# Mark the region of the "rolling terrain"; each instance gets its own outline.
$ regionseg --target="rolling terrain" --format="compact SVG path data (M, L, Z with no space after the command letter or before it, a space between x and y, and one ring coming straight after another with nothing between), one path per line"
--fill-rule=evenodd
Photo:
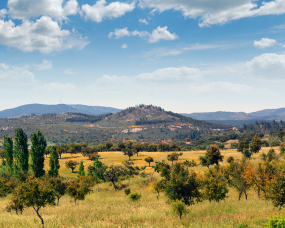
M83 142L92 145L109 140L113 141L130 140L135 140L151 142L169 141L174 140L180 134L189 135L190 138L193 138L209 134L216 129L230 129L230 127L226 126L193 119L179 114L164 111L160 107L140 105L140 106L129 108L115 114L109 114L101 116L97 116L78 113L67 113L51 114L24 116L18 118L0 119L0 140L5 134L14 137L14 129L21 126L28 136L34 131L41 130L49 142L56 143L64 143Z

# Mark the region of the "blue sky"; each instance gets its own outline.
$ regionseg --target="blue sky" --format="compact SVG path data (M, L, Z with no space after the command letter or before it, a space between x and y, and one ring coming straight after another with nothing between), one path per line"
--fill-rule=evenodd
M238 111L250 112L263 109L284 107L285 86L285 0L269 0L265 1L243 0L236 1L220 0L141 0L137 1L45 0L2 0L0 4L0 91L1 98L0 110L31 103L55 104L59 103L95 105L123 108L143 103L156 105L175 112Z

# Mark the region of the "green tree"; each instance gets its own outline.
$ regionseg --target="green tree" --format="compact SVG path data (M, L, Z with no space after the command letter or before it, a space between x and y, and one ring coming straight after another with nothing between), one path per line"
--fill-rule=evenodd
M134 151L132 149L126 148L125 150L124 148L123 154L129 157L129 161L131 157L134 156Z
M285 134L285 133L280 127L277 133L277 137L278 137L280 141L282 141Z
M181 200L187 205L192 205L198 202L202 201L201 184L201 179L200 181L197 174L193 171L189 171L185 165L177 163L178 164L173 165L170 171L169 180L165 178L166 182L164 192L165 190L165 195L171 200L175 201L177 200Z
M80 162L80 163L78 176L85 176L84 168L83 161Z
M149 162L149 166L150 168L150 163L155 161L154 160L153 158L149 156L150 157L145 158L145 160L148 164Z
M42 217L39 213L39 210L49 204L50 205L54 205L55 203L55 192L52 188L52 187L48 182L40 180L41 179L32 178L28 178L24 183L20 184L18 188L15 190L15 194L19 197L20 202L22 202L23 206L28 207L33 207L37 215L40 219L42 224L42 227L44 228L44 221Z
M252 153L249 149L244 148L242 153L244 157L244 158L249 159L251 159Z
M200 159L199 157L202 166L207 166L209 168L210 165L218 165L220 161L221 162L223 161L223 157L220 152L219 148L215 145L211 145L207 151L205 155L206 156L200 156Z
M182 216L182 215L188 213L188 210L185 204L182 200L178 200L173 203L172 204L172 209L173 213L178 215L181 220Z
M74 170L79 163L76 161L70 160L65 163L66 167L71 169L73 174L74 172Z
M226 146L222 143L221 142L218 146L219 149L223 150L225 147Z
M91 171L93 175L97 177L99 180L103 180L103 181L105 180L105 176L106 166L105 167L101 161L100 162L98 158L95 158L95 160L93 164L94 169L91 170L93 171Z
M106 168L105 173L104 173L107 179L112 183L115 190L118 190L119 188L116 183L122 175L125 175L127 171L122 166L117 166L111 165L111 166Z
M242 140L239 141L237 149L238 152L243 152L244 149L249 149L249 141L246 137L246 139Z
M283 142L280 144L279 151L280 151L280 155L284 155L285 153L285 142Z
M29 158L29 153L28 149L27 136L25 132L20 128L17 128L15 131L15 135L14 152L14 156L17 168L25 172L27 172L29 168L29 162L28 164Z
M253 153L258 153L260 151L261 147L261 139L256 135L255 135L252 140L250 146L250 151Z
M4 156L5 157L9 172L12 173L13 163L13 142L12 138L8 137L9 136L4 135L4 139L2 144L3 148Z
M167 160L172 162L172 166L173 165L173 161L177 161L179 157L179 154L174 152L172 153L167 155Z
M59 201L62 196L64 195L66 190L67 184L62 178L58 177L53 177L55 178L51 178L50 177L49 182L54 190L55 190L55 195L57 198L57 206L59 205Z
M51 177L57 177L58 175L58 171L60 167L59 162L58 154L56 150L56 148L57 147L53 146L50 148L50 152L49 165L50 166L49 175Z
M45 172L44 167L44 163L45 157L44 159L44 154L47 144L45 139L43 135L39 130L37 133L32 133L31 138L31 144L32 142L31 151L31 157L32 161L31 168L36 178L43 176Z

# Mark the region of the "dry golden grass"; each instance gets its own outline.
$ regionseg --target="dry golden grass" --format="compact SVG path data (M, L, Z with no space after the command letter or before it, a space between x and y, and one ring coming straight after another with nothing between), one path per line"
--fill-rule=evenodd
M60 206L48 206L40 210L46 223L46 227L58 228L62 227L69 228L75 227L79 228L94 227L226 227L236 227L247 224L251 227L263 227L269 217L282 214L284 211L275 210L270 202L258 199L256 193L252 190L249 194L249 200L242 199L238 201L238 193L231 189L228 198L220 203L210 202L206 201L190 207L190 212L180 220L177 216L173 215L170 210L170 206L163 194L158 201L156 195L152 190L152 182L160 178L158 174L153 172L153 168L147 168L146 171L151 174L144 178L139 176L123 182L129 185L132 192L137 192L142 194L142 199L136 203L131 202L125 195L123 191L114 191L112 186L108 183L102 183L94 187L93 192L83 201L79 201L76 206L69 196L64 196L60 201ZM10 197L0 198L0 227L7 228L36 227L40 227L40 221L32 208L25 209L22 215L18 215L4 211ZM76 176L77 174L71 174L71 170L65 169L65 162L71 159L79 161L84 160L85 169L93 163L77 153L73 158L68 155L63 155L60 161L60 174L63 176ZM119 165L128 158L120 152L103 152L100 159L104 164L111 165ZM166 160L167 153L160 152L152 153L143 152L136 156L132 157L132 160L138 167L148 165L143 159L148 156L152 156L155 161L159 161ZM197 151L193 152L183 152L183 156L178 159L182 160L186 159L198 161L199 156L205 153L205 151ZM234 150L226 150L222 152L225 158L232 156L236 158L241 158L241 154ZM253 160L254 164L260 161L259 155L255 155ZM267 152L270 148L263 148L262 152ZM204 168L198 166L195 170L203 170ZM48 168L48 158L44 167Z

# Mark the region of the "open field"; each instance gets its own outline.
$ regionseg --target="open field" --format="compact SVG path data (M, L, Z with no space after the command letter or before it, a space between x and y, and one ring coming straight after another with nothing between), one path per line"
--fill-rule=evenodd
M123 182L129 185L131 191L141 193L142 199L136 203L131 202L125 195L123 191L114 191L110 183L102 183L95 186L92 193L86 197L85 201L79 201L76 206L70 196L64 196L60 201L60 206L48 206L40 210L45 221L46 227L58 228L63 227L152 227L263 227L269 217L284 214L284 210L275 210L270 201L258 200L256 192L250 191L248 201L243 198L239 201L237 192L231 189L226 200L219 203L205 201L201 203L191 206L188 214L180 219L171 213L171 208L163 194L158 201L156 195L152 190L152 182L160 178L159 174L153 172L153 168L146 167L146 172L151 174L144 178L139 176ZM31 227L40 227L40 222L33 209L31 208L25 210L21 216L14 213L3 212L10 197L5 198L0 198L0 227L6 228ZM64 154L60 160L60 175L65 176L76 176L77 174L71 174L71 170L66 169L64 163L68 160L84 160L85 170L93 163L79 154L72 156ZM138 166L144 166L149 164L143 161L146 156L152 156L155 161L160 161L165 160L168 153L158 152L141 152L138 157L134 156L131 160ZM127 157L120 152L102 152L100 160L107 165L116 164L120 165ZM184 153L178 160L194 160L198 163L198 158L206 151L193 151ZM225 158L232 156L236 158L241 158L241 154L234 150L226 150L222 152ZM260 161L259 155L254 155L253 163ZM202 171L205 169L199 166L193 169ZM263 148L261 152L267 152L270 148ZM48 158L44 166L48 169Z

